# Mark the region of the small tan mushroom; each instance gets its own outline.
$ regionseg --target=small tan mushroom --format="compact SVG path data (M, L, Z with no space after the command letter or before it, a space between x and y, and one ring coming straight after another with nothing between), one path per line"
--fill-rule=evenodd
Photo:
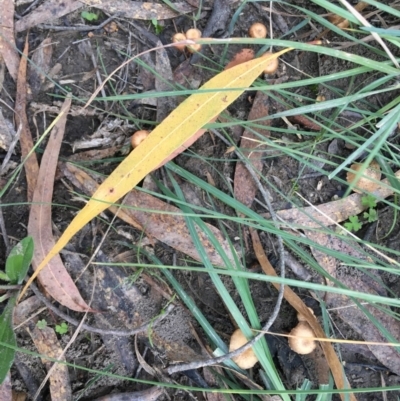
M258 360L252 348L250 348L239 355L231 359L241 368L244 369L249 369L253 367L258 361ZM241 330L237 328L232 335L230 340L229 351L230 352L234 351L246 344L248 341Z
M266 65L263 71L265 75L266 74L271 74L275 73L278 68L279 63L278 58L274 58L267 61L266 60ZM268 52L264 54L264 56L273 55L273 53L269 52Z
M202 34L200 30L195 28L194 28L187 30L186 34L186 38L189 39L193 40L201 38Z
M195 53L200 51L202 46L201 44L193 44L191 45L187 45L187 48L190 53Z
M257 38L259 39L268 37L267 36L267 29L265 25L261 23L257 22L257 23L252 24L250 28L249 29L249 36L253 38Z
M172 38L172 42L175 43L183 41L187 39L185 34L181 33L176 33ZM184 44L174 44L174 47L180 51L183 52L185 51L186 45Z
M290 333L290 335L295 337L289 337L288 341L291 349L297 353L303 355L311 353L315 349L316 345L314 338L314 333L308 323L301 321Z
M201 31L195 28L191 28L193 29L189 29L186 33L186 38L190 40L195 40L201 38L202 34ZM200 45L202 44L191 44L193 45L188 45L187 48L190 53L195 53L200 51L202 46Z
M149 131L145 130L139 130L141 131L137 131L132 135L131 140L131 144L133 148L135 148L149 135Z
M298 313L297 316L298 321L301 322L305 322L307 321L305 317L306 316L304 316L300 313ZM309 307L306 308L310 311L310 312L313 316L314 315L314 311Z
M354 185L353 191L361 194L365 192L372 192L379 188L380 184L376 181L380 181L381 177L381 172L379 164L375 161L372 161L359 178L357 182L355 181L357 174L363 167L363 163L357 163L353 164L350 168L352 171L347 172L347 183Z

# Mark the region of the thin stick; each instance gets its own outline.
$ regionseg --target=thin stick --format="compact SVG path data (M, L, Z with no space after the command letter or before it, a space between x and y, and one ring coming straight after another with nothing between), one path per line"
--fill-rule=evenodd
M98 30L102 28L108 24L111 21L117 17L118 17L118 14L115 14L104 21L100 24L96 26L69 26L71 27L65 26L56 26L52 25L40 24L39 23L38 28L45 29L50 29L56 31L82 31L80 32Z

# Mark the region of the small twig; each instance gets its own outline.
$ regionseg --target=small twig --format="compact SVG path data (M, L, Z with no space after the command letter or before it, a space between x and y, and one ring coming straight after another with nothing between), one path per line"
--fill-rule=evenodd
M21 16L23 16L27 14L31 9L35 7L40 0L34 0L31 4L31 5L26 8L22 13Z
M284 285L281 283L277 300L273 311L270 317L264 326L262 327L261 332L243 346L235 351L228 353L220 357L188 363L175 364L167 368L167 372L171 374L183 371L217 364L234 357L249 349L260 339L264 336L264 332L269 330L279 313L284 293ZM279 228L279 222L276 214L272 207L270 200L270 196L261 183L254 169L249 165L248 161L239 151L235 151L236 154L242 161L254 180L263 197L273 221L277 228ZM284 262L285 258L282 236L277 236L278 242L278 248L280 259L281 278L285 278L285 266ZM232 144L224 138L216 129L209 130L229 146Z
M43 29L49 29L57 31L82 31L80 32L98 30L102 28L108 24L109 22L118 17L119 14L117 13L104 21L100 24L96 26L86 26L88 25L80 26L57 26L44 24L40 24L36 27Z
M8 237L8 236L5 225L3 213L3 209L1 206L1 200L0 202L0 229L6 249L6 256L8 256L11 250L10 243ZM7 286L8 289L10 289L10 286ZM1 289L1 285L0 287Z
M0 290L17 290L21 289L22 285L0 285Z
M103 335L113 335L123 337L135 335L148 329L150 325L154 326L166 317L175 307L171 304L166 308L165 313L164 313L156 318L136 328L129 330L120 330L104 329L98 328L85 324L82 325L81 328L91 332ZM34 293L38 298L43 303L58 316L74 326L78 326L80 322L60 310L47 299L39 290L33 282L30 287Z

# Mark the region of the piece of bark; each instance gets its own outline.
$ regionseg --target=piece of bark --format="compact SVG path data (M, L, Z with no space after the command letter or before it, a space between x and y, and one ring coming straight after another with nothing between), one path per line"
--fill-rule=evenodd
M79 9L86 4L79 0L72 0L64 2L57 0L48 0L40 5L34 10L16 22L15 27L16 32L20 32L31 28L39 24L46 22L50 22L66 15Z
M15 41L14 32L14 2L11 0L3 0L1 4L2 7L0 15L0 52L10 74L13 80L17 81L18 72L18 68L20 61L19 53L18 53Z
M48 37L42 41L42 42L34 52L32 56L32 63L30 63L28 70L29 76L29 80L32 96L35 97L39 92L46 79L46 75L50 70L50 65L52 58L52 50L53 50L51 38Z
M213 7L210 17L207 22L205 28L203 29L202 36L205 37L223 36L226 31L227 24L232 10L232 0L214 0ZM190 60L191 64L196 64L200 59L200 53L195 53Z
M311 206L300 208L295 208L277 211L277 215L293 227L302 228L314 228L330 226L335 222L339 223L346 220L351 216L357 215L368 208L368 205L363 205L362 200L364 194L353 193L345 198L323 204L316 206ZM370 194L379 201L393 195L393 189L389 183L388 179L384 179L381 186ZM400 179L400 170L395 173L395 178ZM269 214L262 214L263 217L269 218Z
M35 152L33 153L28 157L27 157L34 147L32 136L29 127L28 119L26 114L27 94L27 79L26 81L28 51L29 47L28 42L28 36L27 36L23 53L23 57L21 59L18 72L17 87L15 106L15 117L17 129L21 128L20 134L21 156L25 163L25 168L27 183L27 198L28 202L31 202L33 198L33 194L36 187L37 178L39 173L39 167Z
M165 391L160 387L152 387L145 390L133 392L122 393L118 393L107 395L96 399L93 401L156 401Z
M256 172L261 172L263 164L261 151L266 147L259 144L263 137L268 137L270 134L268 128L254 128L258 135L248 129L244 131L241 142L240 147L243 148L242 153L249 161L248 161ZM238 162L236 165L234 180L234 194L236 199L248 207L251 207L253 201L258 189L252 177L242 162ZM248 121L261 119L269 115L269 104L268 95L261 91L257 91L252 107L248 117ZM269 125L269 120L261 120L256 123L266 127Z
M154 19L159 20L174 18L179 16L179 14L186 14L195 11L195 8L185 2L173 2L175 11L169 6L162 4L146 2L115 0L86 0L85 2L86 6L91 6L102 10L106 13L113 15L117 14L122 18L126 18L144 20L150 20Z
M32 338L39 353L42 354L42 363L46 366L47 370L52 369L52 373L50 376L50 385L51 401L68 401L72 400L72 392L69 375L68 367L65 363L66 361L64 357L60 358L60 363L49 361L46 357L57 359L59 358L63 351L60 345L56 335L53 329L49 327L47 327L40 329L31 322L30 328L27 329ZM53 368L54 362L57 365Z

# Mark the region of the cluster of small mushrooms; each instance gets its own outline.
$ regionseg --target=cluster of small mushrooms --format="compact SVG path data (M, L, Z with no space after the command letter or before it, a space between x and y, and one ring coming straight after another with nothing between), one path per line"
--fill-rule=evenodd
M199 52L201 48L201 44L193 44L189 45L182 42L188 39L193 40L198 39L202 37L202 33L199 29L193 28L186 31L186 33L177 33L172 37L172 41L174 45L174 47L183 52L187 50L191 53ZM262 39L267 37L267 28L263 23L257 22L251 25L248 32L250 37L257 39ZM275 73L278 67L278 59L274 58L268 62L264 70L264 74L271 74ZM273 53L268 52L264 55L272 55Z
M195 44L187 45L182 43L178 43L188 39L190 40L194 40L198 39L202 37L202 33L199 29L193 28L188 30L187 30L185 34L183 33L177 33L172 37L172 41L174 44L175 42L174 47L183 52L187 49L190 53L192 53L199 52L201 48L201 44Z
M292 329L292 330L289 334L290 336L288 340L289 345L292 350L297 353L303 355L311 353L316 348L315 336L313 331L303 315L299 314L297 316L299 321L298 325ZM248 349L232 359L241 369L251 369L258 361L258 360L252 348ZM246 344L248 341L241 330L237 329L233 333L230 340L229 352L233 352ZM312 308L308 308L312 314L313 314Z

